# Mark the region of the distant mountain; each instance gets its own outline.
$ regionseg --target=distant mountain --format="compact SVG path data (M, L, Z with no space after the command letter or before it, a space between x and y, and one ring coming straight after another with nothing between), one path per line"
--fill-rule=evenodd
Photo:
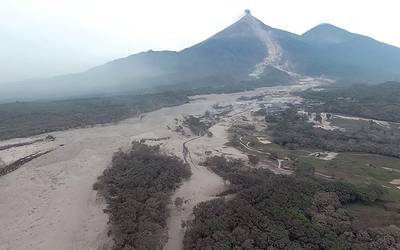
M273 37L274 29L262 23L248 12L239 20L227 28L204 41L178 52L164 51L159 52L151 51L134 55L108 63L85 73L87 74L100 75L104 78L120 79L120 83L126 84L128 88L133 85L143 87L182 83L215 84L223 84L227 82L255 79L262 73L265 66L270 65L282 70L289 69L284 53Z
M305 41L313 43L327 43L336 44L345 42L351 39L356 37L357 35L354 34L347 31L343 29L327 23L324 23L319 25L304 33L302 36Z
M391 80L400 80L400 48L379 42L369 37L352 33L329 24L322 24L308 31L301 36L302 40L307 44L303 52L296 51L300 56L299 65L301 65L299 70L305 74L314 75L324 75L335 78L358 80L372 82Z
M255 81L261 83L286 83L295 80L299 75L318 76L323 76L335 79L347 79L365 81L400 80L400 49L377 41L365 36L355 34L329 24L322 24L300 35L273 28L266 25L246 11L245 15L239 20L230 26L206 40L193 46L178 52L172 51L153 51L143 52L113 61L78 74L68 75L53 78L13 83L14 87L6 93L0 93L2 100L6 97L10 99L50 97L54 98L90 95L106 95L130 92L145 92L163 88L163 86L185 86L185 88L194 88L202 86Z

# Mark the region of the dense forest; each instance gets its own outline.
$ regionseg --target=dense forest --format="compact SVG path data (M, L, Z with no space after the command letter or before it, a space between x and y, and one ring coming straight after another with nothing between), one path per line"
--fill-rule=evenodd
M357 203L368 205L377 202L384 192L380 187L374 185L361 187L356 187L350 184L328 181L302 175L303 171L298 171L296 175L289 176L283 175L276 175L267 170L247 168L241 161L227 160L222 157L214 157L205 163L231 184L232 188L228 193L234 193L233 197L217 199L199 204L194 210L195 218L189 223L184 242L184 248L188 250L197 249L241 250L264 249L371 249L400 249L400 229L394 225L382 228L368 228L357 230L352 226L352 217L344 206L348 204Z
M266 120L270 125L266 132L273 138L273 142L290 149L315 148L329 151L342 152L361 152L385 155L385 156L400 157L400 134L390 133L373 123L366 127L363 127L355 131L325 130L325 129L313 127L308 121L307 115L298 113L296 107L292 106L284 111L266 115Z
M163 244L166 239L166 219L168 216L167 206L170 201L170 195L184 179L189 177L191 173L190 168L179 159L175 157L162 154L158 146L149 146L134 141L132 148L129 152L116 152L112 161L112 166L104 171L103 175L99 177L98 182L94 184L94 189L98 190L105 198L108 205L106 211L110 216L110 232L115 242L114 249L134 250L162 249Z
M373 119L396 122L400 122L400 82L387 82L376 85L365 85L339 86L320 91L307 91L300 94L308 101L306 102L312 102L312 110L314 111L327 112L341 114L345 114Z
M164 107L182 104L188 102L188 98L186 94L181 92L168 92L160 94L154 94L123 96L75 99L59 101L37 102L19 102L4 104L0 104L0 115L1 119L0 128L0 140L18 137L25 137L48 132L73 128L82 127L113 122L134 116L141 113L155 110Z

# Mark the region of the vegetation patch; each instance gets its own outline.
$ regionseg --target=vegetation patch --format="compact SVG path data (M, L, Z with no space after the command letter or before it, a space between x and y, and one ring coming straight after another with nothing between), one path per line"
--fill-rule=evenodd
M313 166L317 171L336 179L356 184L369 183L378 183L387 186L393 186L389 183L394 179L400 179L400 159L391 157L376 155L357 153L340 153L337 157L329 161L321 160L315 157L303 156L298 158L298 162L305 165Z
M194 135L201 136L207 135L208 136L212 136L212 134L209 130L209 128L213 126L215 123L214 119L210 118L210 114L209 114L202 117L197 117L192 115L186 116L184 118L183 122L183 126L184 126L190 129L190 130ZM207 118L208 118L210 119L206 119Z
M195 219L188 223L184 244L185 249L351 249L396 249L400 242L400 229L395 226L386 226L378 228L358 229L353 226L354 210L350 211L347 207L352 204L360 204L365 207L378 203L383 193L382 189L375 185L360 187L340 182L325 181L314 177L276 175L267 170L247 168L241 161L229 161L219 156L207 161L217 173L232 184L236 193L232 198L226 199L222 198L199 204L194 210Z
M387 82L376 85L355 85L343 87L331 88L320 91L307 91L301 94L312 109L317 111L351 115L372 119L395 122L400 122L400 82Z
M330 123L332 126L342 128L346 130L347 131L356 131L363 127L368 127L372 124L367 120L361 120L349 119L338 117L333 117L330 121Z
M162 154L158 146L149 146L136 142L134 142L130 151L126 153L119 151L113 157L112 163L111 167L105 170L103 174L94 185L94 189L99 191L105 198L107 205L106 211L110 216L110 233L114 239L115 244L113 249L137 249L141 250L156 249L161 249L166 239L166 219L168 215L167 205L171 202L170 200L171 192L175 190L185 178L189 177L191 173L189 167L176 157Z
M258 156L261 162L268 165L274 165L277 159L291 159L283 162L283 167L287 169L294 169L300 166L306 166L314 169L321 176L358 185L376 183L384 186L388 189L390 196L390 200L400 200L400 193L397 188L396 184L390 183L395 179L400 179L400 159L397 157L393 157L375 154L360 152L342 152L338 154L334 158L327 160L316 157L317 154L321 154L321 148L315 148L316 146L310 147L314 144L304 144L296 145L293 150L288 145L284 144L280 145L276 143L264 144L259 141L252 130L249 131L242 129L231 127L230 131L231 135L230 144L249 154L254 154ZM259 132L260 137L264 133L268 135L274 135L271 126L264 132ZM267 139L274 141L272 136ZM244 144L249 146L247 148L242 145ZM311 127L310 129L320 129Z
M353 218L353 222L352 223L354 228L358 230L364 230L373 227L381 227L392 224L400 225L400 217L398 205L393 203L377 204L369 206L364 206L363 204L359 204L355 203L356 204L351 204L346 207Z
M0 104L0 115L1 119L0 128L0 140L2 140L19 137L25 137L55 131L89 126L114 122L134 116L144 112L148 112L165 107L183 104L189 101L187 95L181 92L165 92L167 93L154 94L122 96L91 98L41 102L19 102L4 104Z
M285 110L266 116L266 120L270 125L267 133L273 138L273 142L279 145L284 146L290 149L294 149L313 148L327 151L342 152L362 152L382 155L396 157L400 158L400 134L388 133L384 130L380 130L373 122L370 127L363 127L356 131L347 132L338 130L327 130L320 128L313 127L308 121L308 117L304 114L299 113L297 108L293 106Z

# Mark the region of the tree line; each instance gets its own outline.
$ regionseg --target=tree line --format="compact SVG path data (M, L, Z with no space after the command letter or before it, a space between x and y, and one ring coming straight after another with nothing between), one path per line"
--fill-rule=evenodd
M154 250L161 249L166 239L166 219L168 216L167 206L170 202L171 194L180 184L183 180L191 175L190 168L179 159L177 157L166 155L160 152L159 146L148 146L138 142L134 142L130 151L126 152L118 151L113 157L111 167L105 170L94 185L94 189L99 191L105 198L107 205L106 211L109 215L109 224L110 222L109 234L113 237L115 250L121 249L126 250L132 249L141 250Z
M19 137L25 137L55 131L89 126L114 122L131 117L145 112L149 112L164 107L183 104L189 101L187 94L182 92L167 92L156 94L130 95L106 97L76 99L57 101L17 102L4 104L0 104L0 115L1 119L0 128L0 140L2 140Z

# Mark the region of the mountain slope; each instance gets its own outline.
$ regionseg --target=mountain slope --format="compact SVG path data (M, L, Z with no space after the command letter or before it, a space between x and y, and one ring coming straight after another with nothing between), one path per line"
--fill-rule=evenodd
M302 64L302 71L306 74L316 75L323 74L331 77L349 79L369 81L394 80L400 79L400 48L385 44L368 37L352 33L329 24L324 24L318 26L303 34L302 39L307 45L307 50L303 53L302 61L298 64Z
M317 25L317 26L304 33L302 36L303 39L309 42L322 43L341 43L349 40L355 37L356 37L356 35L345 30L335 26L328 23L324 23L324 24Z
M400 49L357 34L352 33L329 24L322 24L301 35L297 35L292 33L270 27L266 25L246 11L245 15L239 20L230 26L206 40L195 45L178 52L172 51L148 51L115 60L82 73L63 76L53 78L13 83L13 88L0 94L0 100L52 98L117 94L131 92L141 93L152 91L158 91L166 86L183 86L187 89L193 88L255 81L259 83L271 84L272 79L275 83L282 81L290 82L300 75L317 76L324 76L336 79L348 79L364 81L400 80Z
M79 74L69 75L46 79L27 81L16 84L14 90L6 93L10 99L16 97L25 99L33 96L37 98L48 98L73 97L79 95L102 95L124 93L128 91L143 92L159 86L186 84L191 87L222 84L233 84L244 80L248 81L262 74L266 65L278 66L285 66L285 62L281 60L282 51L277 43L273 38L274 29L267 26L247 12L242 18L224 30L204 41L191 47L178 52L172 51L149 51L133 55L110 62Z

